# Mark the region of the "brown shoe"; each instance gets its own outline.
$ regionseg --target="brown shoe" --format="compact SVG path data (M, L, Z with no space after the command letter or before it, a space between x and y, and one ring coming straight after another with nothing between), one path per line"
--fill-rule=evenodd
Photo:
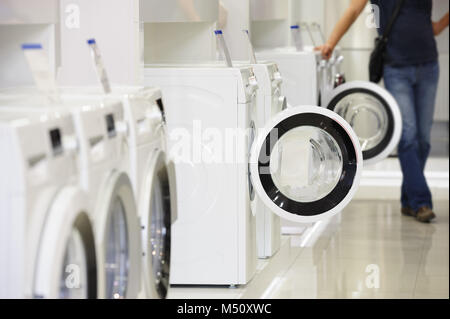
M436 216L433 211L429 207L425 206L423 206L419 208L416 215L417 220L424 223L429 222L436 217Z
M402 215L414 217L416 217L416 213L412 208L408 207L402 207L401 210Z

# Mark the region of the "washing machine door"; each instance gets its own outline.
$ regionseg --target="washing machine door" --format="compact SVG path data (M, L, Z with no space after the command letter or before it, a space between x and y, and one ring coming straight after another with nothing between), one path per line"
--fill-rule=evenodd
M252 146L254 143L256 137L257 131L256 125L254 121L252 120L250 121L249 130L249 134L247 135L247 139L246 143L247 147L248 157L247 178L248 194L250 202L250 210L253 216L256 216L257 208L257 204L255 190L253 186L253 184L251 180L251 169L250 165L251 161L250 159Z
M148 168L143 182L139 205L139 211L141 214L143 253L143 270L146 298L166 298L169 288L170 266L171 230L171 225L173 220L172 211L173 205L171 181L169 169L166 163L166 157L163 151L157 150L151 158L147 166Z
M347 122L334 112L314 106L298 106L284 111L277 115L260 133L252 149L250 164L252 182L256 192L264 204L273 212L283 218L296 222L313 222L333 215L342 210L354 196L358 186L362 168L362 154L357 137Z
M100 195L100 202L97 213L95 229L96 233L96 241L98 261L98 297L110 299L136 298L140 290L141 252L140 231L136 208L135 200L130 180L126 174L119 172L113 172L102 187L103 191Z
M95 244L93 230L88 215L88 202L86 196L80 191L74 187L68 187L59 192L50 209L41 238L37 257L35 275L34 294L36 298L70 298L77 299L97 297L97 274Z
M398 105L392 95L380 86L370 82L359 81L355 81L340 85L330 93L325 105L329 109L337 113L345 119L352 127L359 139L363 153L363 156L365 164L370 164L378 162L389 156L397 145L400 139L402 128L402 123L401 114Z

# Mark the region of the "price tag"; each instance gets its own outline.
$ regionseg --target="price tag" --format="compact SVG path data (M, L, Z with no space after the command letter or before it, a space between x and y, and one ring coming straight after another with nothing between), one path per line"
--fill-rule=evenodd
M41 44L23 44L22 49L27 62L29 66L35 83L38 89L43 95L47 97L49 103L56 103L60 102L60 99L56 84L55 78L53 73L50 69L48 55L44 51Z
M301 35L300 26L298 25L293 25L289 28L291 28L292 38L297 51L303 51L304 47L303 46L303 41Z
M87 42L91 50L91 54L96 70L98 78L103 88L104 93L107 94L111 93L111 88L108 76L106 70L104 66L103 60L98 47L95 39L88 39Z
M233 67L233 66L230 54L225 40L223 36L223 34L221 30L215 30L214 32L216 35L219 41L220 46L222 50L222 52L224 56L228 67Z
M255 53L250 37L248 30L243 30L244 33L247 39L248 39L249 49L250 63L253 64L257 64L257 61Z

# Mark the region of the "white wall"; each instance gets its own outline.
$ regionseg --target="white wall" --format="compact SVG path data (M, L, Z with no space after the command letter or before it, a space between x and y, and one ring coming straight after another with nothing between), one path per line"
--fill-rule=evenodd
M140 10L139 14L141 23L141 27L144 31L142 35L144 41L141 44L143 48L143 60L145 64L162 63L193 63L208 62L216 59L216 42L214 34L219 11L219 0L140 0Z
M444 31L436 39L439 53L440 73L440 78L436 102L435 120L442 121L449 121L449 30L448 28ZM432 19L435 21L441 18L443 14L449 11L449 0L433 0L433 12Z
M143 46L144 50L143 55L144 64L173 63L196 63L213 61L216 57L216 45L214 33L215 27L215 22L179 22L175 23L147 23L143 24L144 34Z
M218 0L94 0L60 0L61 6L62 64L58 78L60 85L94 85L98 83L86 39L95 38L101 51L111 83L116 84L129 85L142 84L143 76L143 63L160 63L164 62L175 63L197 62L212 61L215 57L215 47L214 30L218 12Z
M61 67L58 73L58 84L72 86L97 85L98 81L86 40L91 38L95 38L101 51L111 83L118 84L140 84L141 78L139 19L139 0L129 0L125 1L119 0L60 0L61 38Z
M21 49L21 45L25 43L40 43L49 58L49 65L54 74L59 64L60 53L59 46L59 4L58 0L43 0L38 3L36 1L20 0L0 0L0 63L0 87L8 87L20 85L33 85L34 83L30 70Z
M290 0L250 0L251 22L251 36L254 47L259 49L279 47L283 47L289 45L290 41L290 34L289 29L290 21L289 10Z
M313 0L315 1L307 0L291 0L291 20L294 22L307 22L309 23L314 22L319 23L322 27L325 26L325 4L328 3L326 0Z
M225 39L232 59L235 60L246 60L249 58L248 49L248 44L242 30L250 30L250 5L249 0L220 0L228 13L227 18L227 22L223 30Z

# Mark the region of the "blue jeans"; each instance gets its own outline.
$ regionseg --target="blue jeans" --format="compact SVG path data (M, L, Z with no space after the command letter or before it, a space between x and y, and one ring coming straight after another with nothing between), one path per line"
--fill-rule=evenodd
M439 65L437 61L423 64L400 67L384 66L384 82L387 89L394 97L399 105L402 116L403 124L402 134L398 147L398 153L403 175L401 202L403 207L409 207L416 210L422 206L427 206L432 208L432 198L431 193L424 175L424 169L430 150L430 136L433 119L435 100L439 76Z

